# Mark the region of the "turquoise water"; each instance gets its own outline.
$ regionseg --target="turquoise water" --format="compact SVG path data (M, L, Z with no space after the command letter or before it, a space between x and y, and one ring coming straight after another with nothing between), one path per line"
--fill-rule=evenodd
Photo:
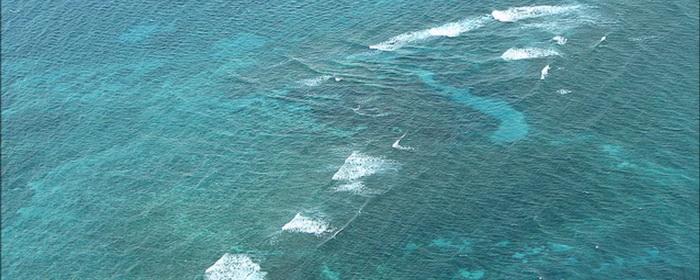
M699 258L699 34L697 1L593 1L585 2L483 1L150 1L145 2L66 1L2 1L2 279L539 279L697 279Z

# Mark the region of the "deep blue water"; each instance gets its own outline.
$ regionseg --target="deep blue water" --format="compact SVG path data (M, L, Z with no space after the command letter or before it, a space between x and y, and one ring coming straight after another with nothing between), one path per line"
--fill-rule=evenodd
M699 218L699 11L698 1L408 1L404 0L344 1L2 1L2 279L699 279Z

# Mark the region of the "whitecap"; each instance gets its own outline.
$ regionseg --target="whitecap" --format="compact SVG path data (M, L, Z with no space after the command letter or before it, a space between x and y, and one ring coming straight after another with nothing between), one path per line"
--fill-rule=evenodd
M352 180L371 175L383 170L391 167L392 163L391 161L376 157L365 155L356 151L353 151L350 156L347 157L343 164L332 177L333 180Z
M300 81L298 82L306 86L313 87L317 86L328 80L334 76L328 75L323 75L318 77L306 79Z
M565 95L570 93L573 91L566 89L560 89L556 91L558 92L557 93L561 95Z
M603 36L599 39L599 41L595 43L592 47L592 48L596 48L597 47L601 44L607 40L607 34Z
M330 230L330 226L324 221L304 216L300 213L297 213L294 218L284 225L282 228L283 231L306 233L320 235Z
M555 36L551 39L554 41L559 45L565 45L567 43L568 39L560 35L556 35L558 36Z
M514 7L504 10L496 10L492 11L491 16L495 19L502 22L515 22L524 19L535 18L571 12L579 8L580 7L576 5L564 6L560 6L542 5L540 6Z
M263 280L267 273L261 270L260 265L256 263L248 256L244 254L232 254L226 253L211 266L205 270L204 278L208 280Z
M549 75L549 71L551 67L550 66L548 63L546 66L542 68L541 73L540 79L543 80Z
M428 29L404 33L391 38L389 40L369 46L369 48L384 51L393 51L398 49L409 43L425 40L434 37L456 37L464 33L484 26L488 19L488 17L482 17L470 18L455 22L452 22Z
M392 144L392 148L394 148L400 150L413 150L413 148L412 147L404 146L400 145L400 141L406 136L406 133L405 133L400 137Z
M545 57L550 56L556 56L560 54L557 51L552 49L532 48L510 48L501 55L501 58L506 61L529 59Z
M349 192L355 194L359 194L363 193L365 189L365 184L361 181L353 181L346 184L343 184L338 186L334 188L334 191L339 192Z

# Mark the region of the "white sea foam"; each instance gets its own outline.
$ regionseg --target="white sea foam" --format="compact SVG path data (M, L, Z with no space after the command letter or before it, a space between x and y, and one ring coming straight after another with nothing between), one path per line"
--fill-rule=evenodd
M392 148L394 148L400 150L413 150L413 148L412 147L404 146L400 145L400 141L407 135L405 133L400 137L392 144Z
M398 49L409 43L425 40L434 37L456 37L464 33L481 27L486 24L488 17L482 17L469 18L456 22L452 22L439 26L427 29L405 33L393 37L388 40L374 45L370 45L368 48L385 51L393 51Z
M601 44L607 40L607 34L603 36L599 39L599 41L595 43L592 47L592 48L596 48L597 47Z
M541 73L540 79L543 80L549 75L549 71L551 67L550 66L548 63L546 66L542 68Z
M556 93L562 94L560 95L565 95L571 93L571 90L565 89L560 89L556 91L558 92Z
M554 41L559 45L565 45L567 43L568 39L560 35L556 35L558 36L555 36L551 39Z
M540 6L514 7L504 10L496 10L492 11L491 16L495 19L502 22L515 22L523 19L536 18L540 17L553 15L566 13L574 11L580 7L576 5L562 6L558 6L542 5Z
M300 213L297 213L294 218L283 226L281 230L292 232L308 233L311 234L320 235L330 230L330 226L324 221L304 216Z
M226 253L210 267L205 270L204 278L208 280L263 280L267 273L261 270L260 265L256 263L248 256L244 254L232 254Z
M328 75L323 75L318 77L306 79L300 81L298 82L306 86L312 87L317 86L333 77L334 76Z
M337 192L350 192L356 194L364 193L362 192L365 190L365 186L363 182L361 181L353 181L346 184L344 184L337 186L334 190Z
M333 180L352 180L371 175L383 170L391 167L392 163L391 161L383 159L379 157L373 157L354 151L344 162L343 164L332 177Z
M510 48L501 55L501 58L506 61L518 60L538 58L543 57L560 55L557 51L552 49L530 48Z

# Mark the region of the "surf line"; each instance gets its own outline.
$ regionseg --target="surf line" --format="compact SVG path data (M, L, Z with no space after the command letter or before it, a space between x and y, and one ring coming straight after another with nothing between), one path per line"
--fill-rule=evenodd
M470 17L459 21L446 23L442 25L426 29L404 33L393 37L381 43L370 45L369 49L384 51L394 51L412 43L425 40L436 37L446 37L450 38L457 37L464 33L483 27L490 21L492 21L492 17L489 15L480 15L482 16Z
M484 97L476 96L471 94L468 89L462 89L440 84L433 79L434 74L426 70L418 70L416 73L423 82L430 87L440 92L449 94L449 97L459 103L461 103L473 108L484 114L497 119L500 123L496 131L491 135L490 139L497 143L508 143L517 141L524 138L528 133L528 125L523 114L510 106L507 102Z

